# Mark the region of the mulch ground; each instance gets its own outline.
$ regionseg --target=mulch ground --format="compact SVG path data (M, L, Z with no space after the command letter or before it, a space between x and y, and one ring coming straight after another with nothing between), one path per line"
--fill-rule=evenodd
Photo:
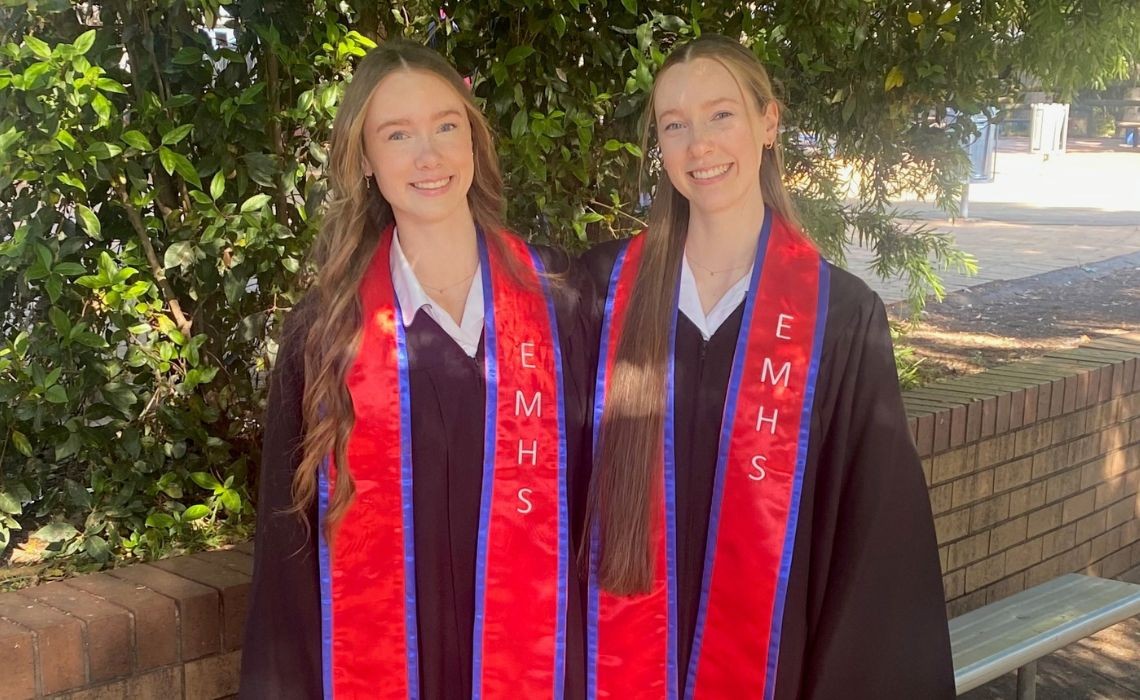
M950 294L942 302L930 302L920 323L908 332L904 342L912 346L921 358L920 373L924 382L939 378L974 373L998 365L1039 356L1055 350L1076 347L1098 337L1140 331L1140 253L1123 256L1084 266L1067 268L1027 278L983 284ZM894 305L891 309L892 316L901 319L908 313L904 305Z

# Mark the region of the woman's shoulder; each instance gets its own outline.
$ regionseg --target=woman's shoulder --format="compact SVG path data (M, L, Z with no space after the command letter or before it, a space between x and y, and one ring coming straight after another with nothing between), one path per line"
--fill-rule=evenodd
M584 270L589 276L598 290L604 294L609 287L610 279L614 265L618 257L629 244L632 238L624 238L601 242L596 244L581 255L580 262Z
M852 273L828 261L829 283L828 314L831 320L845 324L865 322L879 309L884 307L881 298L864 280Z

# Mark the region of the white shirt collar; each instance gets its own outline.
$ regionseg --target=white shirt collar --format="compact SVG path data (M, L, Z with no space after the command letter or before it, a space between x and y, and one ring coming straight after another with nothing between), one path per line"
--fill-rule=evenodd
M484 316L481 265L477 265L466 300L461 322L457 325L451 315L437 306L419 282L399 243L398 232L394 232L389 261L394 290L400 306L402 319L405 328L411 325L421 308L459 345L469 357L475 357L483 329Z
M704 340L708 341L721 325L735 310L746 297L752 274L752 265L748 270L716 303L707 315L704 313L695 279L686 255L682 263L678 305L680 311L698 328Z

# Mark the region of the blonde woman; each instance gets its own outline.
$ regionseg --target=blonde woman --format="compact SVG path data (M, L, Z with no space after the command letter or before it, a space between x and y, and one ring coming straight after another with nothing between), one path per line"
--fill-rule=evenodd
M902 409L883 304L860 280L824 262L803 233L784 185L779 144L780 107L764 68L747 49L723 37L701 37L674 50L660 71L646 108L645 146L653 135L663 163L646 231L630 240L600 245L584 257L602 297L603 323L595 404L596 460L589 498L588 698L811 698L815 699L952 698L954 689L938 557L927 492Z
M288 320L270 391L260 491L254 577L242 664L242 698L362 698L581 697L583 681L580 594L570 552L587 476L577 466L588 447L587 415L593 375L591 323L571 289L579 281L564 255L528 246L502 228L502 185L491 134L459 74L432 50L400 40L382 45L360 61L334 124L328 175L332 192L315 253L320 279Z

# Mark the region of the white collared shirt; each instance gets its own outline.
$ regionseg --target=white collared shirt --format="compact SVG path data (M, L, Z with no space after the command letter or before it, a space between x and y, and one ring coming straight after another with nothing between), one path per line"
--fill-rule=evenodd
M417 313L422 309L458 344L469 357L475 357L483 330L484 316L481 264L477 265L464 306L461 322L457 325L451 315L437 305L421 286L399 243L398 232L394 232L390 254L390 267L395 293L400 306L403 324L406 328L411 325Z
M752 265L746 272L714 305L708 314L704 313L695 278L686 255L682 263L678 303L679 309L700 331L703 339L707 341L744 300L747 294L752 272Z

